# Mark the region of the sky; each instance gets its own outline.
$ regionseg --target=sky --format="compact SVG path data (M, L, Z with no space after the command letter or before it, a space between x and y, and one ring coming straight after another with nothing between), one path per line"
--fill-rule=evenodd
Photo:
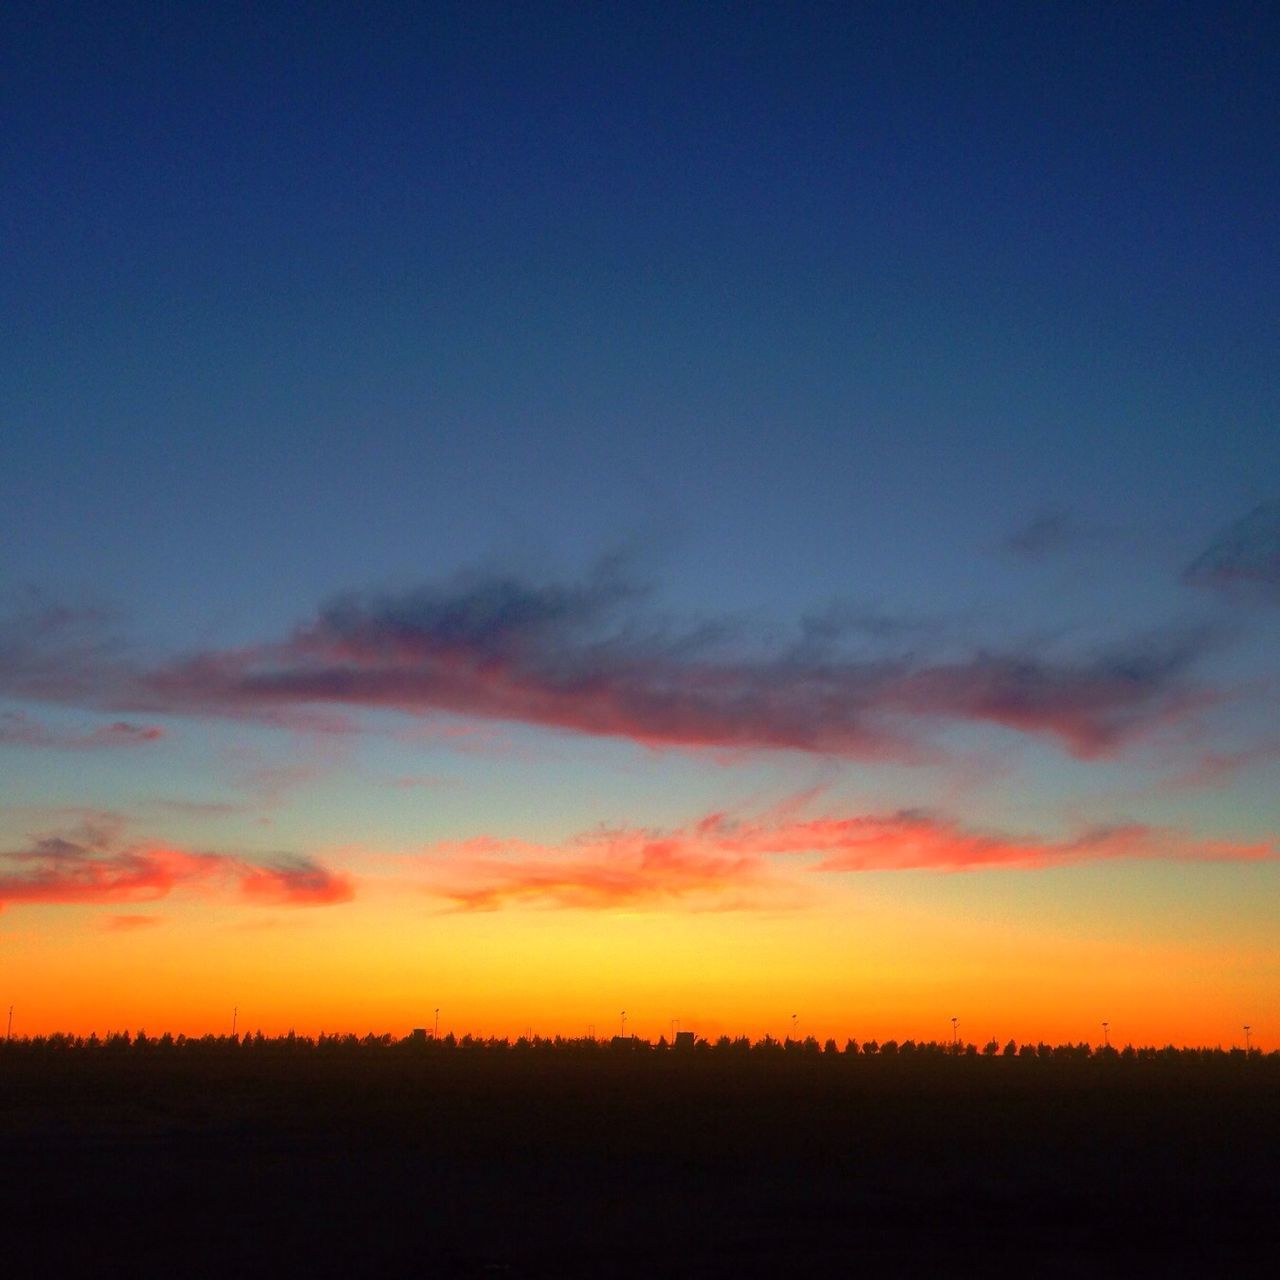
M227 1029L405 1031L417 1025L500 1036L629 1032L931 1038L1084 1040L1166 1044L1280 1044L1280 90L1280 17L1266 4L505 5L5 5L0 35L0 1004L14 1006L13 1032Z

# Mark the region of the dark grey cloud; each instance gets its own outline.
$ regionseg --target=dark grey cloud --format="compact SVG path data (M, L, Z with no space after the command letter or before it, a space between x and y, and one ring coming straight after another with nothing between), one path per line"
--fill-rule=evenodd
M203 653L167 665L126 671L118 664L106 666L95 701L118 710L274 718L315 716L317 707L398 709L408 713L451 712L660 744L723 748L779 748L871 759L919 759L931 728L949 720L991 724L1053 739L1078 756L1100 756L1202 697L1190 675L1206 639L1195 634L1137 642L1119 651L1064 657L1041 651L970 652L944 658L928 652L928 631L870 614L833 610L806 619L791 639L761 641L730 620L714 619L693 627L672 626L654 613L648 592L628 579L619 561L607 561L579 583L537 583L509 575L469 575L407 593L344 594L280 642ZM75 652L65 690L46 654L41 680L46 695L83 699L87 666ZM12 689L14 674L0 665L0 688ZM29 669L18 662L19 686Z
M1068 549L1080 541L1084 535L1075 517L1064 509L1042 511L1010 535L1003 544L1006 551L1029 558L1040 558Z
M1280 604L1280 499L1261 505L1220 532L1201 555L1185 570L1184 579L1194 585L1249 591Z

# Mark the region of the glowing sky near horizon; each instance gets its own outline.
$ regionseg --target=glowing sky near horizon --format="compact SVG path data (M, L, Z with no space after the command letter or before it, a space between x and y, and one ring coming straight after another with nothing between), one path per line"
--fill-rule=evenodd
M403 1031L416 1024L493 1034L632 1031L773 1034L947 1039L954 1015L968 1038L1118 1041L1280 1044L1280 226L1280 21L1247 5L1188 5L1160 16L1078 5L959 12L935 5L544 7L472 4L95 14L6 7L0 173L0 995L19 1033L137 1027L195 1032L241 1027Z

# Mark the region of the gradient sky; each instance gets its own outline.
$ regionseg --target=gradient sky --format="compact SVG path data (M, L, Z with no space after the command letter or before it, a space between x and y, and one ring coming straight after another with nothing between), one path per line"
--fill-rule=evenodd
M453 5L4 6L0 44L0 996L19 1031L229 1027L394 1030L429 1022L486 1035L628 1030L765 1033L947 1038L953 1014L969 1039L1121 1040L1280 1043L1280 18L1265 5Z

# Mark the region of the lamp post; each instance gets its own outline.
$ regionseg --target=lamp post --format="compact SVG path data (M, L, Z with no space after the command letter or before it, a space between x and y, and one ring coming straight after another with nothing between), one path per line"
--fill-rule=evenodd
M1109 1047L1109 1022L1104 1020L1101 1024L1104 1032L1104 1049Z

